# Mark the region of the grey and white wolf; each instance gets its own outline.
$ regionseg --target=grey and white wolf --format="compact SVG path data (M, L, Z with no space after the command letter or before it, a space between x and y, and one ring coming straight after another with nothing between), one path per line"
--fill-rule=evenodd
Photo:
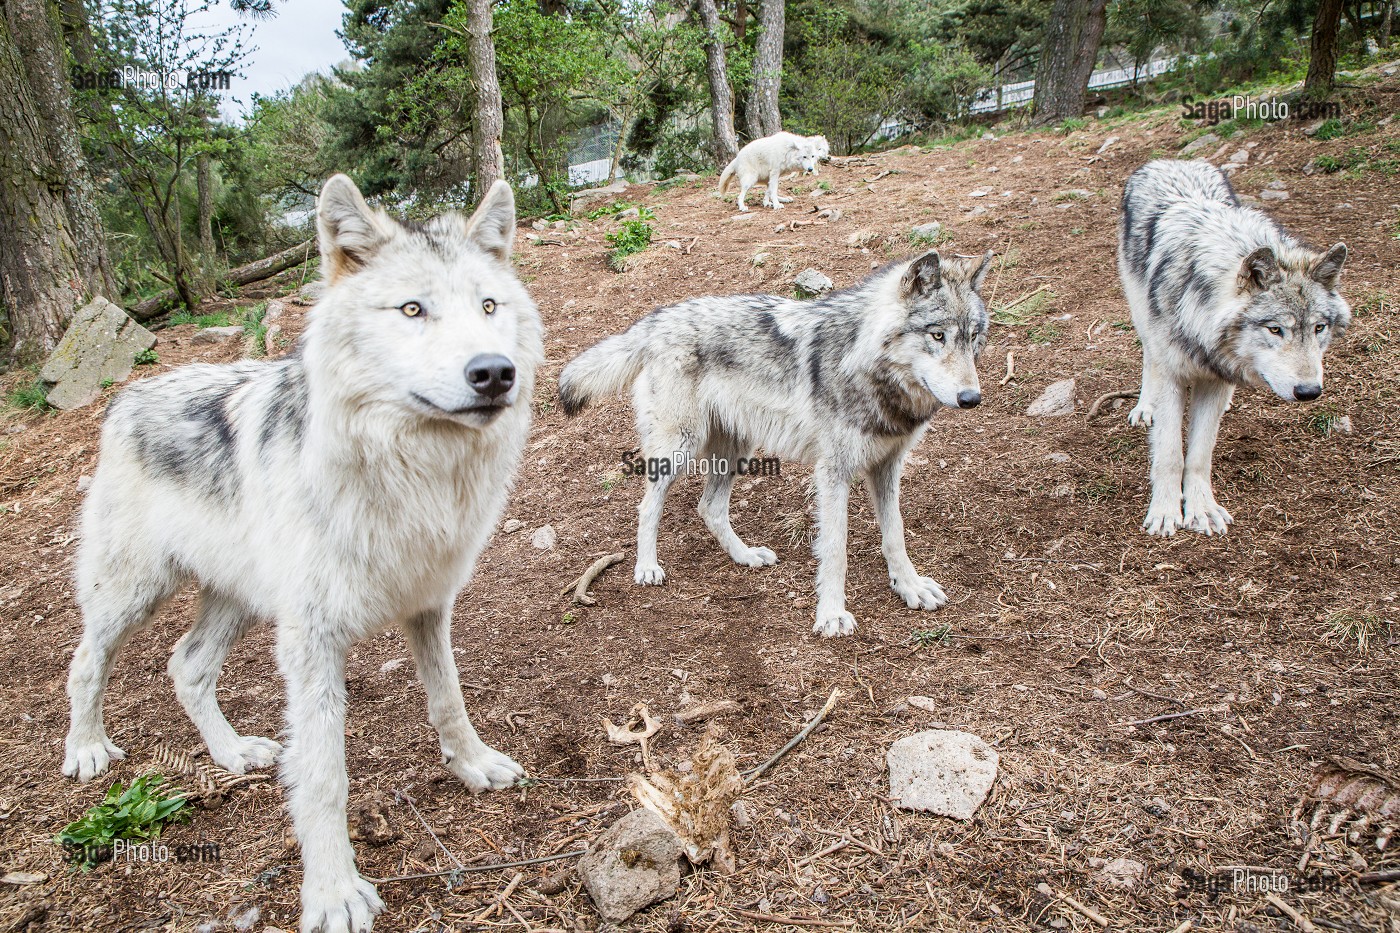
M1168 536L1183 527L1209 535L1225 533L1233 519L1213 496L1210 473L1219 424L1237 385L1264 386L1287 401L1313 401L1323 392L1323 354L1350 322L1350 308L1336 290L1348 249L1340 242L1321 254L1302 245L1265 214L1242 206L1223 173L1208 162L1161 160L1145 164L1130 177L1123 193L1119 243L1119 272L1143 351L1143 384L1129 423L1149 427L1152 496L1143 528L1152 535ZM1190 419L1183 456L1183 419L1190 390Z
M117 651L186 580L200 587L198 618L174 648L168 667L179 700L218 765L236 773L279 761L304 865L302 931L367 931L383 906L373 886L357 873L346 821L347 787L344 740L347 652L355 642L392 625L401 626L416 662L445 764L472 791L509 786L524 773L518 764L480 740L466 713L450 641L451 610L502 510L528 429L534 372L542 357L542 328L536 307L509 267L516 213L510 187L499 181L469 219L450 213L421 226L402 224L369 207L347 176L327 180L318 199L317 220L326 286L296 355L277 361L188 366L132 386L113 402L103 428L99 461L83 511L76 586L85 628L68 676L71 716L63 772L87 782L124 756L104 731L102 700ZM287 689L287 745L237 733L216 703L216 682L228 650L259 619L276 620L277 660Z
M940 584L917 573L906 552L898 492L904 460L940 407L974 408L981 398L975 359L985 340L989 320L979 292L990 265L990 253L976 261L942 258L932 251L876 272L856 286L808 303L777 296L702 297L653 311L623 333L608 338L581 354L560 374L560 399L565 413L572 416L596 399L631 389L644 459L686 464L699 457L712 464L698 509L708 529L735 563L757 567L776 563L774 551L746 544L730 525L729 502L738 460L761 448L769 455L813 464L818 509L816 634L830 636L850 634L857 623L845 607L847 512L851 479L864 478L882 529L882 547L892 587L910 608L933 610L947 602ZM666 578L657 556L657 536L664 500L676 472L667 471L650 482L640 504L635 583L656 586Z
M720 194L727 191L731 182L737 180L739 185L738 206L739 211L748 211L745 201L748 190L761 180L767 184L762 204L777 210L792 199L778 195L778 187L781 176L788 172L800 170L804 173L815 172L820 150L813 139L786 132L781 132L753 141L744 146L722 172L717 189Z

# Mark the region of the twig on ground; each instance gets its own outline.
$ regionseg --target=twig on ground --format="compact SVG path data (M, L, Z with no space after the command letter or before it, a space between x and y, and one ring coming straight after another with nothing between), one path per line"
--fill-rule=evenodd
M588 588L605 569L623 560L624 556L622 551L599 558L578 578L574 582L567 585L560 591L562 596L573 590L573 601L575 605L594 605L597 601L586 593Z
M1316 927L1305 917L1294 908L1283 900L1275 893L1269 891L1266 895L1266 900L1292 920L1294 924L1306 933L1315 933Z
M460 869L464 868L463 864L453 852L449 851L417 808L412 798L406 791L395 789L395 796L407 804L420 823L443 853Z
M548 856L511 862L469 866L423 873L410 874L380 878L366 878L374 884L381 884L439 877L469 873L491 871L536 865L571 858L580 857L587 853L588 849L582 848Z
M1400 881L1400 870L1387 870L1381 871L1362 873L1357 879L1358 883L1363 884L1379 884Z
M838 698L841 694L839 688L833 688L831 694L823 707L809 723L791 740L765 762L742 774L746 783L752 782L780 760L787 753L803 741L816 727L834 707Z
M1202 708L1196 708L1180 712L1161 715L1138 720L1117 723L1116 725L1123 726L1136 726L1150 724L1168 720L1197 715L1208 711Z
M1086 421L1095 418L1105 404L1116 399L1136 398L1140 393L1138 388L1113 391L1103 394L1092 403L1086 415Z
M1053 900L1059 900L1102 927L1109 927L1109 920L1092 908L1080 902L1068 895L1056 891L1044 882L1038 884L1036 890L1044 896Z
M506 901L519 885L523 879L523 873L517 872L503 891L483 910L476 915L475 922L482 922L488 919L505 906Z
M1037 288L1020 296L996 311L1000 312L1004 312L1021 304L1035 296L1050 289L1048 285L1042 285Z
M1187 919L1172 931L1172 933L1188 933L1192 930L1194 925L1192 920Z
M803 926L830 928L845 928L855 925L850 921L831 921L814 918L789 916L777 916L735 908L731 908L732 912L738 915L755 921Z
M998 383L1001 387L1007 385L1014 377L1015 369L1014 350L1008 349L1006 357L1006 372L1004 376Z

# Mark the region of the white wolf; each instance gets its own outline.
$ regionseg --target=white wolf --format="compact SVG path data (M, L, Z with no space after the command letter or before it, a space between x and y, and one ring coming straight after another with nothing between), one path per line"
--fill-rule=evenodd
M516 215L511 189L498 181L469 220L450 213L421 226L404 225L369 207L348 177L327 180L318 199L318 228L327 291L314 310L298 355L277 361L191 366L134 385L113 402L103 429L100 460L83 512L76 590L86 625L67 682L72 714L63 771L86 782L124 755L109 739L102 720L103 693L118 649L186 579L201 586L198 617L167 665L178 697L218 765L234 772L270 765L279 755L304 864L302 931L368 931L383 902L357 871L346 823L345 663L351 644L391 625L401 626L415 659L446 766L473 791L510 786L524 773L516 762L482 743L467 716L450 642L450 611L502 509L527 434L535 368L543 357L538 310L509 267ZM214 688L227 651L259 618L277 621L277 660L287 686L288 744L238 734L219 709Z
M845 608L847 509L851 479L864 477L882 529L882 546L892 587L910 608L932 610L947 602L937 582L917 573L906 552L898 489L904 460L940 406L970 408L981 401L975 358L984 342L989 319L979 292L991 261L943 260L933 251L887 267L853 287L807 303L776 296L703 297L659 309L578 356L562 372L559 385L563 411L572 416L598 397L620 393L631 386L645 462L671 462L683 470L695 456L714 463L698 507L706 526L733 560L745 566L764 566L777 562L771 549L746 545L730 526L729 501L738 461L760 447L769 455L814 463L819 515L816 632L827 637L852 633L856 621ZM666 470L650 482L640 505L635 582L660 585L666 577L657 559L657 535L664 499L676 472Z
M813 152L816 158L812 167L810 173L814 175L819 175L819 163L830 160L830 149L828 139L823 135L817 135L807 138L812 147Z
M1237 385L1264 385L1286 401L1310 401L1322 395L1323 353L1350 322L1350 308L1336 291L1347 250L1340 242L1323 254L1304 247L1264 214L1241 206L1223 173L1206 161L1160 160L1141 167L1130 178L1123 193L1119 254L1120 275L1143 350L1143 380L1139 400L1129 422L1150 427L1152 497L1144 527L1151 535L1171 536L1181 526L1206 534L1223 534L1233 520L1212 494L1210 471L1220 421ZM1187 449L1183 458L1183 421L1188 388L1191 407Z
M748 211L745 201L748 190L761 180L768 183L762 204L778 210L783 203L792 200L777 194L780 177L790 171L815 172L818 156L817 145L809 138L786 132L780 132L770 136L755 140L745 145L723 171L719 181L718 192L722 193L728 190L731 180L737 180L739 186L738 205L739 211Z

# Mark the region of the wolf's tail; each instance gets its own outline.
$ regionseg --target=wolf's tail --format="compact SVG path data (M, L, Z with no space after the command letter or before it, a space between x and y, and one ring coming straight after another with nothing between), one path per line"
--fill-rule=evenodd
M645 362L647 342L641 328L634 326L625 332L609 337L582 353L566 366L559 379L559 396L564 413L571 417L579 413L597 398L621 394L638 378Z
M721 193L725 192L729 186L729 184L734 175L738 159L736 158L729 163L723 171L720 177L717 190Z

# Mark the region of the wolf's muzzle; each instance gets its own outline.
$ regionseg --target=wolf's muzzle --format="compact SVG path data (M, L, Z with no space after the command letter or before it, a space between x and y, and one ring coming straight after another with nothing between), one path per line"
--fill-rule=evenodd
M957 395L957 401L960 408L969 409L977 406L981 400L981 395L979 391L973 390L962 390Z
M1299 401L1311 401L1321 397L1323 390L1320 384L1299 384L1294 387L1293 392L1294 398Z
M475 357L466 365L465 374L468 385L476 392L488 398L495 399L509 392L515 383L516 371L511 359L499 354L483 354Z

